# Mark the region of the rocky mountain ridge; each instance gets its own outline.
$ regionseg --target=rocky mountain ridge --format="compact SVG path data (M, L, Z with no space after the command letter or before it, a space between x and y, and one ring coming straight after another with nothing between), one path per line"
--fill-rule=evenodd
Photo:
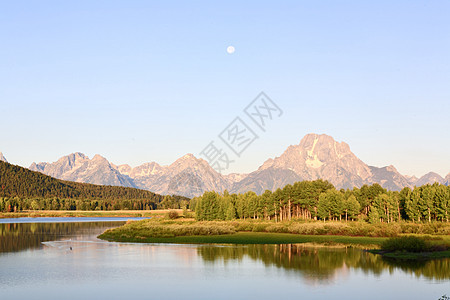
M435 173L431 172L419 178L412 176L405 176L399 173L394 166L379 167L369 166L359 159L350 149L349 145L344 142L338 142L328 135L322 134L308 134L296 145L289 146L279 157L267 159L256 171L246 174L235 174L223 175L215 171L205 160L197 158L193 154L188 154L178 159L170 165L162 166L155 162L150 162L133 168L128 165L114 165L100 155L96 155L91 159L81 153L74 153L64 157L53 163L34 163L30 166L31 170L38 171L57 178L74 181L108 185L116 185L141 188L162 194L175 194L191 197L197 196L208 190L238 192L244 192L252 190L259 194L267 189L273 190L296 181L322 179L327 180L338 188L348 188L359 187L365 184L378 183L385 188L391 190L399 190L405 187L437 182L449 185L450 173L444 178Z
M69 181L89 183L95 184L117 186L132 187L136 187L132 179L127 176L122 174L106 159L99 155L95 155L91 160L84 154L77 152L60 158L57 162L51 163L42 162L37 164L33 163L29 168L30 170L40 172L55 178Z

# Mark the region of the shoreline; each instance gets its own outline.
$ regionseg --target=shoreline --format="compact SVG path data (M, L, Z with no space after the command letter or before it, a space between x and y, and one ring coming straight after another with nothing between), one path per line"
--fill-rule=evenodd
M97 238L111 242L154 243L187 244L300 244L309 243L327 246L357 247L369 250L376 254L380 254L385 257L398 258L450 258L450 250L424 254L420 253L411 254L403 252L392 252L384 256L385 252L376 252L384 242L392 236L369 236L344 234L345 230L340 234L330 228L335 227L346 227L345 223L328 224L321 222L291 222L279 223L255 221L195 221L191 219L179 220L158 219L158 220L131 221L119 227L107 230ZM416 235L435 245L450 245L450 235ZM407 236L408 234L403 233L395 236ZM371 229L375 232L376 225ZM351 226L365 226L356 224ZM331 230L325 232L326 227ZM283 233L280 229L284 229Z
M182 244L232 244L236 245L257 244L318 244L328 246L342 246L346 245L361 246L379 246L387 238L371 237L359 237L347 236L325 235L302 235L286 233L237 232L233 234L213 235L200 235L169 237L134 237L120 237L109 235L107 231L98 236L99 239L105 240L111 242L153 243Z
M417 252L395 251L385 251L378 249L365 250L370 253L382 256L384 258L392 260L408 261L412 261L427 260L433 259L450 258L450 250L440 251L428 252L430 251L424 252Z
M104 211L66 211L56 210L34 211L11 212L9 213L0 213L0 219L11 218L34 218L57 217L164 217L170 210L126 210ZM175 211L181 214L182 210L177 208Z

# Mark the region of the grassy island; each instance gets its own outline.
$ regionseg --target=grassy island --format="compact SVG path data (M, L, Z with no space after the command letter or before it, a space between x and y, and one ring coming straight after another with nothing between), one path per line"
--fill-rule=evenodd
M330 245L342 244L361 245L367 248L380 248L391 240L389 238L407 234L412 229L407 224L402 228L400 224L380 224L376 225L360 222L326 222L314 221L306 222L296 221L278 222L251 220L217 221L196 221L192 219L180 219L176 220L160 219L151 219L139 221L131 221L120 227L107 230L98 237L103 240L121 242L158 243L186 243L249 244L282 244L305 243L316 243ZM450 250L450 236L439 233L448 231L448 226L444 228L438 227L433 234L414 234L429 243L431 249ZM450 251L439 251L442 257L450 257Z
M391 238L385 241L381 245L381 249L371 250L372 253L381 255L384 257L392 259L413 260L423 259L444 258L450 258L450 244L446 243L434 243L430 240L426 240L423 238L415 236L403 236L401 237Z

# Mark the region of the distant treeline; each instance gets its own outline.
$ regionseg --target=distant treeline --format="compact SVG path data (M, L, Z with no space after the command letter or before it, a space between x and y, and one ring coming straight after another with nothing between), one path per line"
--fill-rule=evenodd
M267 190L260 196L251 191L243 194L229 194L226 190L222 195L213 191L206 192L200 197L192 198L190 207L195 209L197 220L204 220L261 219L281 221L295 218L321 220L366 220L372 223L382 222L389 223L403 220L417 222L443 221L448 223L449 217L450 195L450 187L436 183L432 185L425 185L411 189L407 187L400 191L388 191L377 184L367 185L349 190L336 190L334 186L325 180L295 182L293 185L287 185L282 189L278 189L274 192Z
M0 211L8 212L26 210L109 210L128 209L138 210L162 208L179 208L187 205L189 199L181 196L165 196L153 193L149 191L132 188L113 186L105 186L59 180L38 172L34 172L24 168L0 161Z

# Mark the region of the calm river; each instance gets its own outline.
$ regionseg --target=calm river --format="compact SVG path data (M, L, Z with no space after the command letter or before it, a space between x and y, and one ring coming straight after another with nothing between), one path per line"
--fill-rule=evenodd
M299 245L192 245L107 243L95 237L106 229L124 224L118 218L103 222L90 218L76 218L76 220L44 219L33 219L33 224L23 220L16 224L0 218L0 299L178 299L373 299L438 299L445 294L450 295L450 260L446 259L414 264L404 264L386 261L377 256L353 248L341 249L320 247L316 248Z

